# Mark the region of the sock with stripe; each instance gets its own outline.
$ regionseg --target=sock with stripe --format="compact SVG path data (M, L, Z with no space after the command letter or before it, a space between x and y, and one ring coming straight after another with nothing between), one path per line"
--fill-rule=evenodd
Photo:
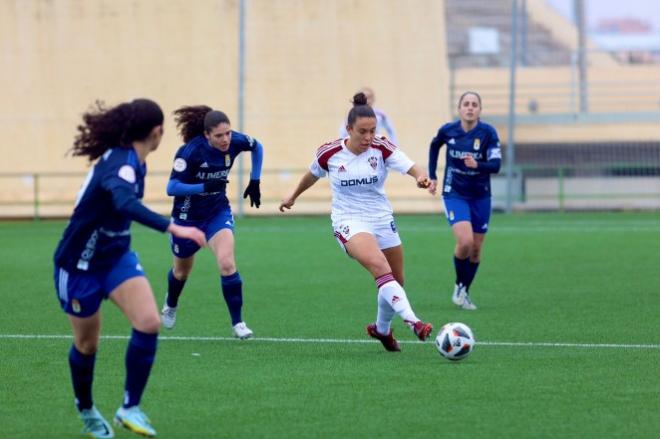
M394 314L398 314L407 324L411 325L420 320L414 313L406 295L405 291L390 272L375 279L378 290L378 305L377 328L378 332L382 334L389 334L390 324Z

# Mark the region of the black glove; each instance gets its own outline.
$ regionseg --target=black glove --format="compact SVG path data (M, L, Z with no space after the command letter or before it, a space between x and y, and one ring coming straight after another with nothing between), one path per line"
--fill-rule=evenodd
M248 185L244 192L243 197L244 199L250 196L250 205L259 209L261 196L260 189L260 179L255 180L250 180Z
M224 192L227 184L227 180L221 179L214 179L216 180L211 180L204 182L204 192L207 193L220 192Z

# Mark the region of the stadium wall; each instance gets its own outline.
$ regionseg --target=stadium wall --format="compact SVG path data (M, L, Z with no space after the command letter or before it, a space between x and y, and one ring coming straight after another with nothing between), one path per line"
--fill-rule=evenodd
M171 160L180 143L170 113L181 105L204 103L226 111L238 129L239 0L170 0L166 1L100 0L92 2L81 0L1 0L0 5L0 55L4 69L0 70L0 92L4 102L0 109L0 123L3 129L0 202L4 216L32 215L34 192L39 190L41 215L67 215L88 164L82 159L65 157L83 111L98 98L111 105L143 95L157 100L167 113L166 134L159 150L151 156L146 202L166 213L169 204L164 192ZM330 2L302 0L246 0L245 53L246 57L244 130L265 144L263 187L265 202L260 212L273 213L278 202L312 159L316 146L337 137L338 129L350 106L349 99L362 84L375 88L378 106L386 110L393 120L403 148L416 162L426 163L427 145L438 126L448 118L448 72L445 43L444 0L338 0ZM404 210L437 210L437 204L397 175L388 186L395 203ZM299 211L317 212L329 209L327 184L320 184L298 204Z

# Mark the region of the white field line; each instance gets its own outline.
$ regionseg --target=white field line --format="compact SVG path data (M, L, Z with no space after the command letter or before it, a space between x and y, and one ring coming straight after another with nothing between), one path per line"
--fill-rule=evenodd
M625 344L603 343L576 343L554 342L511 342L489 341L477 341L477 345L484 346L536 347L572 348L600 348L623 349L660 349L660 344ZM325 343L348 344L378 343L375 340L363 339L286 338L254 337L250 342L293 343L316 343L320 344ZM56 339L72 339L71 335L51 334L0 334L0 339L16 339L33 340ZM227 341L240 342L236 338L230 337L198 336L160 336L158 340L169 341ZM128 340L130 336L116 335L104 335L101 339L108 340ZM410 344L425 344L418 341L399 340L399 343Z

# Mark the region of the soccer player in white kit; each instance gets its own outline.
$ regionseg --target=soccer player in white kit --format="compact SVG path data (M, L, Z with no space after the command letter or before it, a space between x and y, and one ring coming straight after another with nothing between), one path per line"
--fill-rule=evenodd
M348 255L355 259L373 275L378 289L378 309L376 322L368 325L366 329L370 336L379 340L388 351L400 351L400 346L392 334L391 322L395 314L399 315L421 341L427 340L432 331L432 324L422 322L415 314L403 288L403 251L394 220L392 208L383 189L389 168L414 177L419 188L426 188L431 183L425 171L385 138L376 138L376 115L367 102L366 94L359 92L353 98L353 107L348 114L347 123L348 137L324 144L317 151L316 157L292 193L282 200L279 209L283 212L293 206L296 198L327 174L330 180L333 194L331 218L335 236Z

